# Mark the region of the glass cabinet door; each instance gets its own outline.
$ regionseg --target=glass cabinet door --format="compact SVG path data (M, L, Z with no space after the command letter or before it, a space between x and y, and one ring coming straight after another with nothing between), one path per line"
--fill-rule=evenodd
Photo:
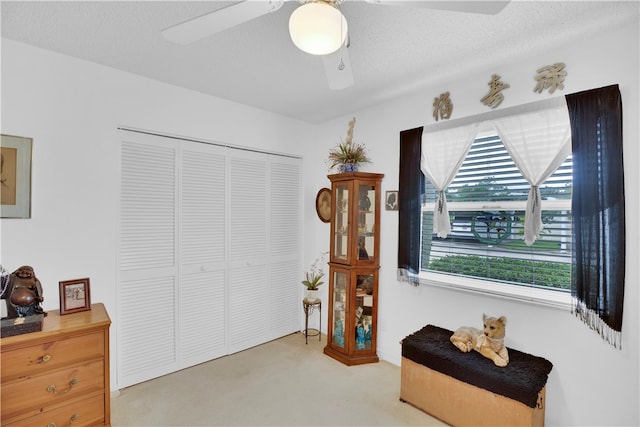
M375 242L376 196L376 189L375 185L367 183L360 183L358 186L358 238L357 242L358 246L358 260L371 260L375 259Z
M334 236L333 259L342 260L346 261L348 259L349 249L349 236L350 232L349 227L349 188L347 184L342 185L337 185L335 188L334 202L335 208L335 216L332 228L334 231Z
M333 299L333 317L332 334L332 343L337 346L343 348L345 347L345 324L346 318L345 318L347 299L347 284L348 276L346 272L335 271L333 279L334 280Z
M371 348L373 329L374 285L374 274L357 274L355 294L355 350L366 350Z

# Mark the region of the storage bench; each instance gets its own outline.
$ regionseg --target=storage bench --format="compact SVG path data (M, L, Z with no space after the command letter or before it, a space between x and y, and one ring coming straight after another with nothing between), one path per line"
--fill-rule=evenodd
M463 353L452 344L449 339L453 332L433 325L429 325L406 337L402 342L401 381L400 399L451 425L496 426L544 426L546 381L553 365L546 359L508 348L510 361L506 367L498 367L490 360L475 351Z

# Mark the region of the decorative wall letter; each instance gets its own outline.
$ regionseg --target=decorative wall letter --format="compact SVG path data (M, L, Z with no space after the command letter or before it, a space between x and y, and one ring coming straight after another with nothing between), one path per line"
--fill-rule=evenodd
M488 84L490 87L489 93L482 98L481 99L484 105L490 106L492 108L496 108L503 101L504 97L501 91L510 87L511 86L500 81L500 76L494 73L491 80Z
M439 118L446 119L450 119L453 107L453 105L449 97L449 92L444 92L438 97L434 98L433 108L433 116L437 122Z
M540 93L545 89L549 89L549 93L553 94L556 89L564 89L563 81L567 73L564 69L566 64L562 63L555 63L555 64L542 67L537 70L538 75L534 78L538 82L533 91Z

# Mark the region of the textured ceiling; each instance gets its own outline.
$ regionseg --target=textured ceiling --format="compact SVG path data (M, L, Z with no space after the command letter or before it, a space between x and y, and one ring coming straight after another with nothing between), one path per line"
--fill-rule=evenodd
M271 111L312 123L319 123L389 99L426 84L452 78L471 69L489 68L492 64L552 46L559 42L578 38L587 32L604 30L621 22L638 18L638 1L541 1L529 2L513 0L496 16L396 6L381 6L353 0L347 0L340 6L348 22L351 44L349 50L355 83L352 87L339 91L329 90L322 59L299 51L288 38L288 17L299 4L294 1L286 2L280 10L186 46L177 45L166 41L159 32L165 28L234 3L215 1L115 1L111 2L93 1L2 1L2 37L22 42L219 97Z

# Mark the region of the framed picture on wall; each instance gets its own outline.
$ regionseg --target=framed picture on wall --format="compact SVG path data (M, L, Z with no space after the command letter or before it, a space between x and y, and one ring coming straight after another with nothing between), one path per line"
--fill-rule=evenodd
M321 221L326 223L330 222L331 218L331 190L328 188L323 188L317 193L316 200L316 210L317 214Z
M386 211L387 210L398 210L398 192L397 190L395 191L386 191L385 204Z
M31 200L31 170L32 138L7 135L2 134L0 146L0 173L1 177L0 206L0 216L3 218L30 218Z
M77 312L86 311L91 309L90 296L90 282L89 278L64 281L59 282L60 304L60 315L63 315Z

